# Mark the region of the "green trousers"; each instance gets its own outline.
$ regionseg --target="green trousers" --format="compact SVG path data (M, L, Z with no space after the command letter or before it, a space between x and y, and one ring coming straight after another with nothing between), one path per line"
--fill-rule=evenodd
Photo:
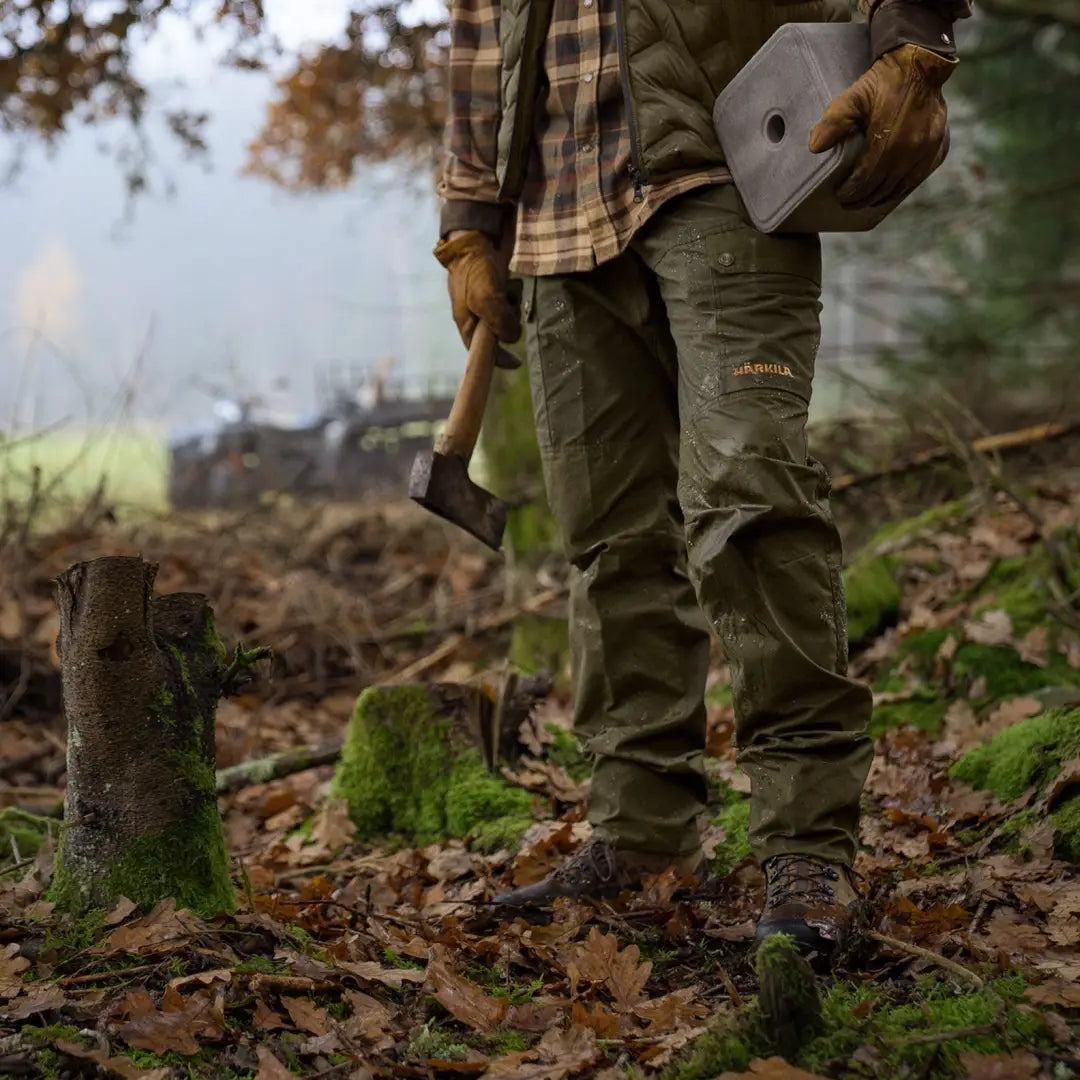
M706 799L704 694L712 627L731 666L740 763L752 782L750 840L759 859L794 851L849 862L855 854L860 794L873 752L867 733L870 691L847 676L847 639L839 538L828 507L829 482L825 469L808 455L805 429L819 335L821 260L817 237L764 235L751 226L733 186L716 186L685 195L656 214L623 255L589 272L527 279L524 304L530 377L546 484L573 571L570 619L576 732L596 760L588 814L598 833L624 849L678 854L696 848Z

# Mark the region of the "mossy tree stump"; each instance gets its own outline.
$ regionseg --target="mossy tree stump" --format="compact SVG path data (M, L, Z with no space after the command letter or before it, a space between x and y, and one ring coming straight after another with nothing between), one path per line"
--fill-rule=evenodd
M207 915L234 908L235 900L215 791L215 715L226 672L226 654L206 598L192 593L153 597L156 567L139 558L109 557L73 566L56 581L61 624L58 642L64 709L68 725L66 816L51 896L62 910L77 914L109 905L122 895L144 907L170 896L180 905Z
M344 749L333 780L330 796L345 799L360 842L371 842L394 834L421 846L451 837L470 838L477 847L488 850L514 846L533 821L531 793L513 786L485 763L485 757L503 757L515 743L523 705L512 701L499 722L492 701L476 688L453 684L413 685L367 689L358 699L348 727Z

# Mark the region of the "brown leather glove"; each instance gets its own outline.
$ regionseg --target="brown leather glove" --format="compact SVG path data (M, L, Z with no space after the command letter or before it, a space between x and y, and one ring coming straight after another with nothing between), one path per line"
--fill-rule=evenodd
M841 204L856 210L901 199L916 189L943 161L947 152L947 108L941 89L958 62L911 43L885 53L846 92L835 98L811 133L810 150L816 153L826 151L857 130L865 132L866 146L848 179L836 191Z
M454 319L464 343L468 348L478 322L483 321L501 342L511 343L517 341L521 334L519 302L509 290L508 253L497 249L487 234L472 230L439 242L433 254L448 271L448 283Z

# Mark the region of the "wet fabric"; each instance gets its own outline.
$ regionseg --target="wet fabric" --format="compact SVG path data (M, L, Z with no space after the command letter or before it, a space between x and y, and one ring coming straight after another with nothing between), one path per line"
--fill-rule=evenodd
M706 798L704 693L712 628L731 664L740 761L752 782L750 842L759 858L797 852L848 863L855 854L859 796L871 759L869 690L848 677L840 542L828 508L829 478L808 454L805 429L819 335L820 247L816 237L764 235L751 227L735 189L727 184L686 194L659 212L622 255L587 273L529 278L525 291L526 335L536 421L549 495L574 572L571 600L572 666L576 732L596 758L588 814L599 835L619 848L673 854L695 849Z

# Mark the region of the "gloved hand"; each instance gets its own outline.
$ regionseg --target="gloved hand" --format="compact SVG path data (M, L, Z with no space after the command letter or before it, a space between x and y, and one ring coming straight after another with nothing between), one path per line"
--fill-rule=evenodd
M880 205L905 197L926 180L943 161L947 152L947 108L941 89L958 62L911 43L883 54L850 89L835 98L811 133L810 150L816 153L825 152L856 130L863 130L867 143L850 176L836 192L841 204L853 210Z
M478 322L483 321L494 333L500 342L516 342L521 334L519 307L521 297L514 298L509 289L508 254L497 248L485 233L470 230L452 235L436 246L434 254L447 270L453 317L464 343L468 348Z

